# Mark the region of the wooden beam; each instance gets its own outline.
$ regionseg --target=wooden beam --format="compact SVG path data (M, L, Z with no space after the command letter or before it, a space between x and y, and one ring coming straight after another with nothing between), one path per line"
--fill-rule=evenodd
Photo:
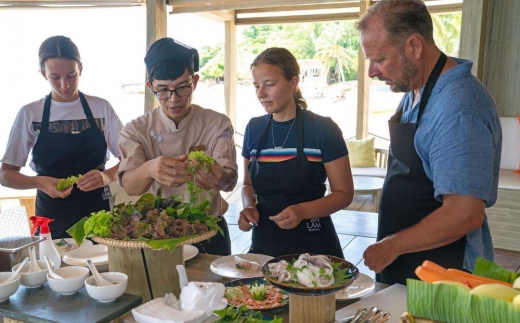
M198 15L214 21L221 22L227 21L236 19L235 18L235 16L232 12L234 11L226 10L222 10L218 11L204 12L195 13ZM170 14L174 14L176 13L170 12Z
M356 139L363 139L368 137L368 116L369 102L370 80L368 73L368 63L365 58L361 46L359 46L358 59L358 84L357 107L356 137ZM361 16L371 4L371 0L360 0L359 5L360 9L359 16Z
M236 132L237 131L236 116L236 105L237 83L237 51L236 30L236 26L233 20L225 21L225 61L224 92L226 108L226 114L231 120Z
M159 39L167 36L167 8L165 0L146 0L147 22L146 47L148 50L152 43ZM145 92L144 113L153 110L157 104L156 98L149 90L145 88ZM145 83L147 80L147 74L145 70Z
M487 25L489 10L489 0L465 0L462 9L464 13L462 16L460 42L459 56L473 61L472 72L482 83L483 79L485 56L485 50L487 37Z
M359 13L355 12L353 13L342 13L330 14L314 15L316 14L308 15L296 15L290 16L268 17L242 18L236 18L236 25L270 24L298 23L313 22L332 21L353 20L357 20L359 17Z
M252 0L246 1L242 0L236 1L229 0L221 1L208 1L176 0L174 1L170 0L170 4L172 7L172 13L190 13L207 11L228 10L240 10L245 9L277 7L296 5L328 4L326 3L332 4L340 2L348 3L349 1L314 0L310 1L294 0Z
M338 9L359 8L359 4L356 2L344 2L340 3L315 4L306 4L287 6L270 7L251 9L236 10L237 15L242 14L256 13L275 12L285 12L307 10L313 10L334 9Z
M461 3L454 3L452 4L436 5L432 5L428 6L428 11L432 14L451 13L460 12L462 9L463 4Z

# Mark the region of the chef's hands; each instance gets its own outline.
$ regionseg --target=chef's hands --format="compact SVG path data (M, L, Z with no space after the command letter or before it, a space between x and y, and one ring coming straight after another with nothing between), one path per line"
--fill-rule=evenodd
M78 188L82 191L86 192L94 190L98 188L107 186L110 182L110 179L102 172L96 169L94 169L84 174L77 180L76 184Z
M248 231L252 228L251 225L258 225L259 219L259 213L256 207L247 207L242 210L239 214L239 218L238 225L240 230L244 231Z
M303 218L304 212L303 207L298 204L296 205L292 205L286 208L281 212L275 216L268 217L270 220L274 221L280 228L285 229L290 229L294 228L299 225Z
M376 273L380 273L400 255L394 250L390 237L388 237L376 243L371 245L367 248L363 254L364 259L365 259L364 263L368 268Z
M149 168L149 173L152 178L160 184L164 186L178 187L190 180L192 176L188 169L189 162L187 159L187 155L183 155L179 157L168 157L160 156L150 161Z
M221 165L219 165L215 160L213 165L203 162L198 162L194 160L191 162L195 170L195 184L199 187L205 190L209 190L216 187L224 181L226 173Z

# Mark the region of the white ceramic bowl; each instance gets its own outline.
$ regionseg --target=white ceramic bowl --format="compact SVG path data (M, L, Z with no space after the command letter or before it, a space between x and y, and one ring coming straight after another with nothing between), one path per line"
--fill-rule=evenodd
M28 288L36 288L42 286L47 280L48 268L44 260L37 260L38 265L42 270L36 272L28 273L30 266L30 261L24 264L24 265L20 272L21 279L20 284ZM20 264L16 264L12 269L13 273L19 268ZM50 263L54 266L52 262Z
M128 282L128 277L126 274L118 272L106 272L100 274L104 279L114 284L110 286L97 286L94 275L89 277L85 280L85 286L88 293L90 297L101 302L109 302L113 301L124 293L126 290Z
M50 288L56 292L66 295L74 294L82 288L83 288L85 283L85 279L89 276L89 269L79 266L70 266L68 267L63 267L53 270L56 274L61 276L65 279L55 279L51 277L47 273L47 280Z
M4 302L5 301L12 295L16 292L20 284L20 275L14 280L8 283L4 284L1 283L13 275L13 273L11 272L0 272L0 303Z

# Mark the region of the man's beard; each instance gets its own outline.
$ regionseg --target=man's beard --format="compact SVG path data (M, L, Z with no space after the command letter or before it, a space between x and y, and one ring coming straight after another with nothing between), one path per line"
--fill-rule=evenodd
M408 92L412 90L412 84L414 80L418 73L418 68L402 53L402 65L403 67L401 72L397 79L390 85L390 89L394 92Z

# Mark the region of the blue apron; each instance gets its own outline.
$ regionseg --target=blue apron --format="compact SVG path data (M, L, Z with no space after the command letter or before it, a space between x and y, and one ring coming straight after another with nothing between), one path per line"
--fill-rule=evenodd
M281 162L258 162L258 158L253 158L249 164L248 169L254 191L257 196L257 207L260 216L258 226L253 228L252 237L252 244L249 252L273 256L277 256L296 253L308 253L330 255L343 258L343 253L332 220L330 216L301 221L299 225L292 229L283 229L268 218L277 214L289 206L322 198L325 193L325 177L317 178L303 150L303 119L301 109L297 106L296 111L297 157ZM256 155L258 157L266 141L269 128L273 121L271 116L260 139Z
M446 54L442 53L427 82L420 101L418 115L416 123L401 123L402 111L402 103L393 117L389 120L390 144L387 173L383 187L380 205L377 241L418 223L424 218L442 206L442 202L435 199L433 182L429 179L423 167L422 161L415 148L414 140L421 115L424 111L432 90L447 60ZM466 242L467 238L463 237L456 241L441 247L424 251L400 255L396 260L376 276L376 280L388 284L396 283L405 284L407 278L417 278L414 271L425 260L430 260L444 267L462 269Z
M72 175L84 174L94 169L103 171L106 157L107 145L102 131L98 128L84 95L79 91L81 103L90 127L78 134L49 132L49 122L51 102L51 93L46 98L43 113L41 128L37 141L33 149L33 161L38 176L48 176L58 178L66 178ZM109 200L110 194L107 186L86 193L74 186L71 194L65 198L52 198L41 190L37 190L36 201L36 215L55 219L50 225L51 234L53 238L62 238L70 236L65 232L82 218L100 210L110 210Z

